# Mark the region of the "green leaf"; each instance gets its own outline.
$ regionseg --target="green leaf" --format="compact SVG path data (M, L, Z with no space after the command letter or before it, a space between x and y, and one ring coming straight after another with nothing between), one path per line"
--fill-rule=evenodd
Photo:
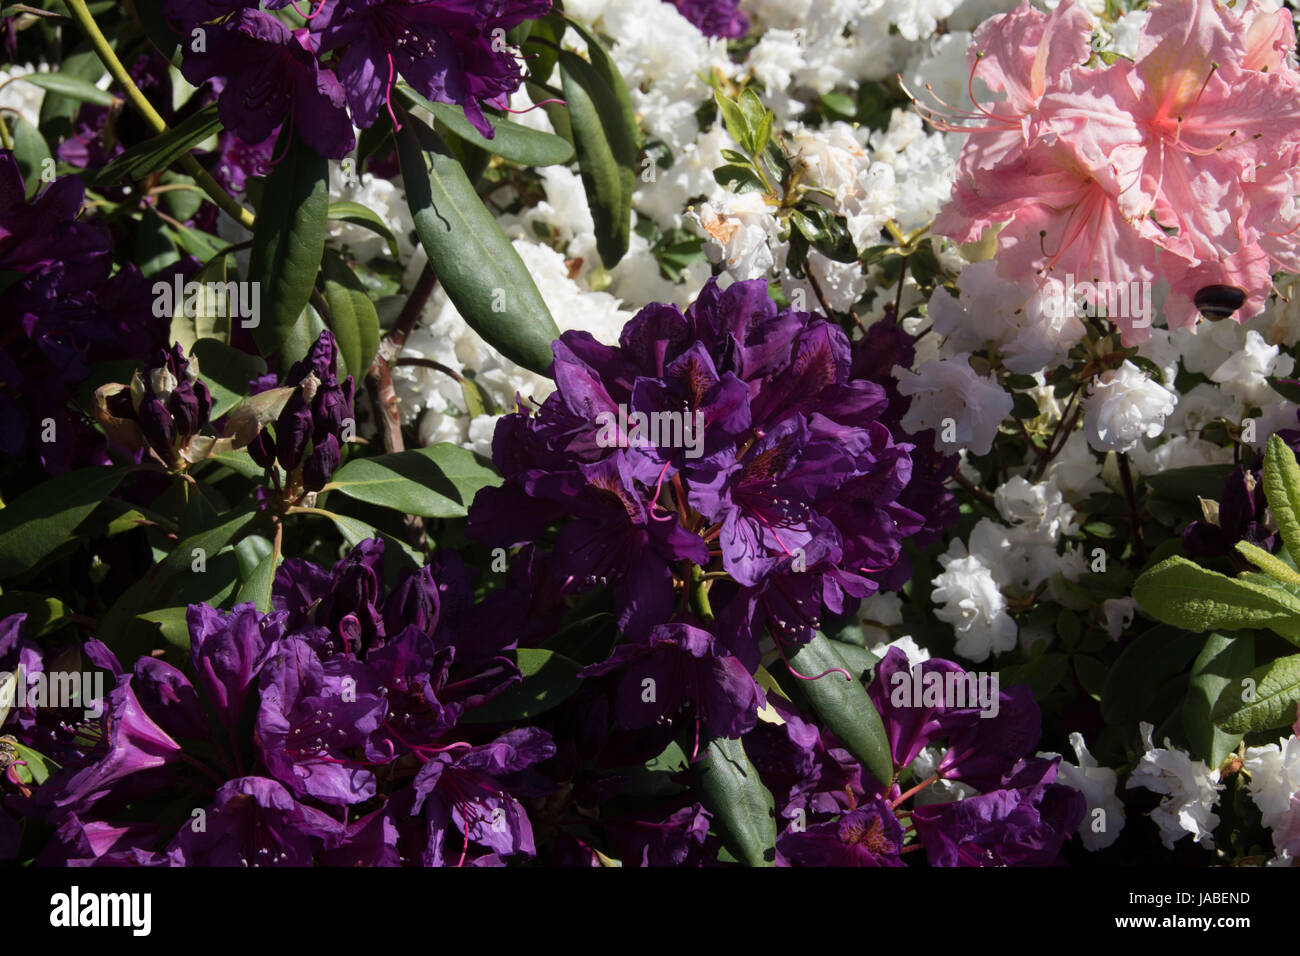
M378 350L380 339L379 321L376 309L364 286L344 261L332 251L326 251L322 265L326 301L329 311L329 326L336 339L343 366L338 373L340 380L350 373L357 383L362 383Z
M510 121L493 117L494 135L490 138L484 137L467 119L462 108L452 104L430 101L405 85L398 85L397 91L413 105L429 112L453 133L471 145L524 167L541 167L566 164L575 158L574 147L566 140L553 134L529 128Z
M1181 697L1181 685L1175 683L1201 648L1202 639L1184 630L1165 624L1150 629L1136 638L1120 655L1111 668L1102 690L1101 713L1107 724L1135 723L1145 719L1157 724L1167 713L1166 707L1177 703L1178 697L1171 697L1176 691Z
M715 89L715 100L724 122L727 131L738 144L747 149L753 138L753 132L745 112L737 101L732 100L723 93L721 89Z
M1297 703L1300 699L1300 655L1291 655L1273 661L1255 669L1245 681L1236 681L1225 688L1215 707L1213 719L1220 729L1229 734L1245 734L1290 726L1297 718Z
M748 757L740 740L717 738L708 741L704 752L693 767L701 802L713 816L713 826L728 851L739 861L751 867L774 866L777 829L773 797L763 784Z
M424 565L425 557L403 542L365 522L352 517L318 509L320 514L333 522L343 536L349 547L354 547L363 541L379 537L385 542L385 560L386 578L391 577L390 586L404 570L412 570Z
M1166 623L1197 632L1217 629L1230 631L1245 628L1269 628L1295 643L1300 643L1300 600L1280 587L1267 587L1207 570L1182 557L1174 556L1150 569L1135 582L1133 596L1147 613Z
M445 443L428 447L366 458L355 458L338 469L322 492L335 490L361 501L393 509L403 513L434 518L458 518L467 516L469 506L480 487L500 484L500 478L491 470L480 465L470 451Z
M593 32L577 21L567 20L568 25L574 29L583 39L586 44L590 63L605 82L618 105L623 128L627 131L633 144L634 151L640 149L643 143L643 139L629 91L625 80L604 44Z
M100 89L92 83L80 77L59 72L25 74L21 80L54 93L80 101L106 107L113 106L118 99L114 94Z
M272 551L260 559L255 568L242 581L234 599L235 604L251 602L261 614L271 611L271 594L276 570L279 564L279 556Z
M113 185L125 179L137 181L169 166L222 128L215 103L200 110L166 132L131 147L113 159L92 177L93 185L100 187Z
M1224 733L1212 723L1213 708L1228 686L1235 684L1254 668L1254 639L1249 633L1234 637L1211 632L1192 667L1189 689L1182 708L1183 726L1193 755L1206 761L1211 768L1219 766L1241 740L1241 735Z
M790 656L790 665L799 674L818 679L800 681L800 686L827 727L839 738L846 748L880 783L888 785L893 780L893 766L888 742L879 713L861 682L837 672L826 673L834 668L848 669L843 658L823 633L819 632Z
M538 648L522 648L501 654L517 665L522 675L522 682L511 687L487 703L466 712L459 720L463 723L508 723L531 719L557 706L574 693L583 681L578 677L579 665L568 658L549 650Z
M141 619L157 626L159 631L166 642L184 653L188 657L191 646L191 640L186 619L187 605L147 612L137 616Z
M1279 532L1289 552L1293 555L1300 555L1300 467L1294 454L1281 438L1275 435L1270 437L1265 454L1263 468L1263 484L1270 511L1278 526Z
M329 201L329 163L290 130L281 136L291 137L284 157L268 177L256 223L250 257L250 279L260 283L261 307L259 324L252 331L263 356L278 351L292 335L314 288L324 249Z
M475 192L464 171L435 132L409 115L397 137L399 158L409 203L418 235L451 302L474 330L507 358L540 374L546 374L552 362L551 344L559 334L550 313L520 256Z
M389 250L395 259L400 255L396 235L385 221L375 211L360 203L349 201L331 202L328 211L328 219L332 221L343 221L369 229L387 240Z
M41 484L18 497L0 512L0 578L8 578L29 571L52 552L72 538L75 529L117 486L133 468L123 466L84 468L64 474Z
M42 754L15 741L12 745L17 752L19 760L24 761L24 765L17 768L18 777L26 784L41 785L47 780L51 772L51 767L57 768L59 765Z
M1234 467L1229 464L1218 464L1174 469L1142 476L1144 482L1149 486L1156 497L1181 505L1192 502L1201 497L1213 500L1218 498L1225 482Z
M29 200L45 185L46 179L45 175L47 168L52 175L54 166L47 162L53 158L48 145L38 129L20 116L9 117L11 136L14 143L14 158L24 179L26 196Z
M140 644L141 636L131 628L133 620L155 608L177 606L186 590L187 579L198 575L194 568L201 552L206 569L202 574L213 576L210 596L214 597L227 589L219 579L220 565L217 560L224 548L247 526L261 517L255 508L248 506L222 515L219 523L180 541L142 578L126 590L102 618L99 631L101 638L123 656L144 651Z
M197 360L200 379L208 386L213 402L210 418L215 421L240 403L247 396L250 381L264 374L267 369L265 361L261 358L231 347L220 341L210 338L196 340L190 352Z
M1300 574L1293 568L1267 551L1244 540L1236 543L1235 549L1244 557L1267 574L1275 581L1293 588L1300 585Z
M54 597L27 591L7 590L0 597L0 619L18 613L27 614L26 633L28 638L38 637L56 630L68 622L67 617L68 612L63 602Z
M598 252L605 267L612 268L625 256L630 244L632 195L635 187L636 145L624 122L617 98L606 81L592 65L572 52L566 51L560 54L561 79L571 121L580 170L595 226Z

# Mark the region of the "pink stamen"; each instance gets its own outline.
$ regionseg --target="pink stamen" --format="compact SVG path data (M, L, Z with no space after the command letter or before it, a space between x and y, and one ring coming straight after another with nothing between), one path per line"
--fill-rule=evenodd
M395 72L395 65L391 52L387 56L389 71L388 83L386 89L386 106L394 126L394 131L400 131L402 127L395 114L392 105L392 91L394 86Z
M320 4L312 14L306 14L298 7L297 0L290 0L290 2L296 12L307 21L311 21L322 12L327 0L321 0Z

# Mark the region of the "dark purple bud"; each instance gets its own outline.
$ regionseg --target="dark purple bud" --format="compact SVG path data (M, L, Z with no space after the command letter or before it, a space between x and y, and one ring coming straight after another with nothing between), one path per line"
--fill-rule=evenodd
M155 451L166 461L171 461L174 455L173 444L176 432L172 417L162 403L156 398L145 396L142 401L137 413L140 428Z
M302 478L303 486L306 491L315 492L323 488L340 464L340 445L334 434L329 434L316 444L303 469Z
M300 389L291 396L280 415L276 425L276 456L281 466L287 471L292 471L299 465L305 452L308 440L312 431L312 418L308 402Z
M353 405L355 386L352 377L348 376L343 384L322 384L318 389L312 404L314 425L313 430L313 440L320 443L326 435L341 436L344 422L353 417Z
M262 468L269 468L275 463L275 445L267 430L262 430L247 448L250 457Z

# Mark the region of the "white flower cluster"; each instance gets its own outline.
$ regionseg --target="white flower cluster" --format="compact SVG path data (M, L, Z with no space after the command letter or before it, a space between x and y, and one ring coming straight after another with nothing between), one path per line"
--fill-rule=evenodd
M1153 726L1143 721L1139 726L1144 752L1128 781L1127 788L1141 787L1163 795L1160 805L1149 814L1159 828L1161 839L1166 849L1172 849L1176 841L1189 833L1204 846L1212 846L1212 835L1220 819L1213 811L1222 787L1219 769L1210 770L1202 761L1195 760L1186 752L1172 747L1167 739L1163 748L1156 748L1152 740Z
M1300 735L1300 720L1297 721L1293 734L1274 745L1247 748L1244 755L1243 768L1250 776L1249 793L1260 811L1263 825L1271 831L1278 863L1289 865L1300 857Z

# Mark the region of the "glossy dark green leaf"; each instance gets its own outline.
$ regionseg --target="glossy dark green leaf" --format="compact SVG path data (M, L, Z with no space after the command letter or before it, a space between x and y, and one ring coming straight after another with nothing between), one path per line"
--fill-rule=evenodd
M1169 625L1159 625L1138 636L1121 654L1112 666L1103 688L1101 706L1103 718L1110 724L1136 723L1144 719L1156 723L1166 716L1165 708L1173 691L1172 687L1201 649L1204 640L1196 634Z
M38 129L20 116L4 117L9 126L15 160L23 177L26 195L30 199L47 184L47 176L52 179L54 169L53 158L48 145Z
M458 518L467 516L469 505L481 487L500 484L500 478L492 470L481 465L470 451L445 443L428 447L366 458L354 458L337 470L323 491L338 491L355 499L410 514L434 518Z
M512 361L544 375L552 363L551 345L560 333L526 266L475 191L462 168L435 133L415 117L407 116L397 137L398 151L409 203L420 240L452 304L481 337Z
M1188 694L1184 701L1182 714L1184 731L1194 756L1207 762L1212 768L1217 767L1240 742L1242 735L1225 733L1217 728L1212 721L1213 709L1225 690L1250 674L1254 667L1254 637L1249 634L1229 635L1211 632L1192 666Z
M290 131L291 143L277 143L277 149L286 149L285 155L268 177L257 219L250 256L250 280L260 282L260 322L252 331L263 356L278 351L292 335L314 288L324 249L329 201L329 162Z
M558 136L495 117L489 119L495 133L490 139L484 136L469 122L460 106L428 100L407 86L398 86L398 92L412 105L428 112L446 126L449 131L473 146L522 166L537 167L566 164L574 160L575 152L572 144Z
M627 131L632 143L634 151L640 149L643 143L642 133L636 119L636 113L626 81L600 38L582 24L574 20L566 20L567 24L582 37L587 46L587 50L590 63L604 81L617 103L621 119L621 124Z
M774 866L777 829L773 796L761 781L740 740L717 738L708 740L693 768L701 803L713 816L712 826L735 859L751 867Z
M32 569L44 558L71 538L76 528L117 486L132 469L124 466L86 468L66 473L43 483L21 495L0 511L0 578L9 578Z
M848 665L830 640L820 632L789 656L790 666L801 675L818 679L799 681L800 689L807 695L815 711L855 758L880 782L887 785L893 779L893 767L888 742L879 713L861 682L832 669L839 668L849 671Z
M153 173L166 168L186 154L193 148L219 131L222 125L217 115L217 108L214 104L200 110L164 133L131 147L113 159L93 177L94 184L101 187L118 183L125 179L140 180Z
M360 203L349 201L340 201L329 204L328 219L332 221L343 221L366 228L384 238L387 242L390 253L397 259L399 252L396 235L385 221L375 211Z
M216 339L200 338L194 344L190 352L197 360L200 377L208 387L213 401L210 417L214 420L224 415L248 395L250 380L265 374L267 368L264 359L231 347Z
M517 665L522 675L522 681L485 704L467 711L459 720L463 723L506 723L531 719L557 706L570 696L583 683L577 675L580 668L577 663L555 652L540 648L521 648L502 654Z
M330 313L328 324L337 342L343 367L337 373L341 379L350 373L358 384L363 381L378 350L380 339L379 321L377 311L365 287L343 260L334 252L327 250L322 263L326 302Z
M66 97L99 106L112 106L118 99L113 93L100 89L94 84L81 77L60 72L38 73L24 74L20 82L26 82Z
M617 99L607 82L590 63L573 53L566 51L560 55L560 71L581 172L595 227L598 251L605 267L612 268L623 258L629 247L631 231L631 202L635 185L636 145L627 128Z

